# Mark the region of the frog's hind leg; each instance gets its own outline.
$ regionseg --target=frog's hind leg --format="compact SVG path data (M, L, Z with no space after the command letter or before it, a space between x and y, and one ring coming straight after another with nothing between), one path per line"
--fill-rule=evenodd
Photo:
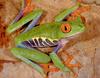
M46 77L44 70L43 71L42 67L39 66L39 65L32 61L19 54L15 52L12 53L19 59L23 61L27 64L31 66L32 67L37 71L44 77Z

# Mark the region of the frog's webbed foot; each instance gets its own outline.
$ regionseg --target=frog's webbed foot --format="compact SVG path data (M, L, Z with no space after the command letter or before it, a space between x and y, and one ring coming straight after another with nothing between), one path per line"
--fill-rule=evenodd
M77 64L73 56L66 53L63 54L69 57L68 58L65 62L65 65L72 69L75 67L80 68L81 68L81 65L78 61ZM71 63L72 63L72 64L71 65ZM74 65L74 63L75 63L75 64Z
M82 66L79 62L74 59L74 57L65 51L62 51L58 54L61 55L67 58L68 59L64 60L64 64L71 69L74 74L74 76L75 78L79 75L75 72L77 71L74 71L74 68L77 68L78 70L79 72L79 70Z

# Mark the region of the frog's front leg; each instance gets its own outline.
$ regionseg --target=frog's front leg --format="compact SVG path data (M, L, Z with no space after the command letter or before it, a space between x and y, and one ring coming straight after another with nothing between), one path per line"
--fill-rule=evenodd
M60 68L60 71L61 70L65 72L69 72L72 73L75 78L79 75L73 71L74 66L75 67L80 68L81 66L81 65L78 61L77 63L73 56L68 54L67 52L63 51L60 52L62 56L63 54L66 58L67 56L67 60L66 60L62 62L58 56L57 55L59 49L63 47L62 46L69 42L69 40L65 41L67 40L62 40L61 42L60 40L58 46L54 49L52 53L50 53L50 56L55 66L57 67L57 68L54 68L50 69L49 71L54 72L59 71ZM74 64L73 64L70 62L74 61ZM59 69L58 69L57 69L58 67ZM54 71L52 71L52 70L53 70Z
M44 70L36 63L42 63L42 64L50 62L50 60L51 60L49 56L34 49L33 50L22 48L12 48L11 51L13 55L26 63L30 65L41 74L41 75L46 76Z
M61 49L63 44L60 43L63 43L59 41L58 44L58 46L53 50L54 51L50 53L50 56L55 66L61 70L65 72L71 72L71 70L63 64L63 63L57 55L58 49L59 51L60 47Z
M6 31L9 35L10 34L20 28L24 25L32 20L32 21L28 26L23 32L23 33L28 31L34 27L39 19L43 13L43 10L38 8L39 9L36 9L31 12L25 16L20 19L19 21L9 25Z

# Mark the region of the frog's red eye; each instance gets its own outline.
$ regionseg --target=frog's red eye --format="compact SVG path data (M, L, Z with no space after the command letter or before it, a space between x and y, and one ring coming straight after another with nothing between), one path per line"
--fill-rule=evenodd
M71 27L68 23L66 24L62 24L61 27L61 31L65 33L67 33L71 31Z

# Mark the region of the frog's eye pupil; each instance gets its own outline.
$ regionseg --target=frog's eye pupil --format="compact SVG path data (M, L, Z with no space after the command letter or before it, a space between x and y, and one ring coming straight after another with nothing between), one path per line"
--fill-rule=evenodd
M67 30L67 27L65 25L65 30Z
M71 31L71 27L68 23L66 24L62 24L61 27L61 31L65 33L67 33Z

